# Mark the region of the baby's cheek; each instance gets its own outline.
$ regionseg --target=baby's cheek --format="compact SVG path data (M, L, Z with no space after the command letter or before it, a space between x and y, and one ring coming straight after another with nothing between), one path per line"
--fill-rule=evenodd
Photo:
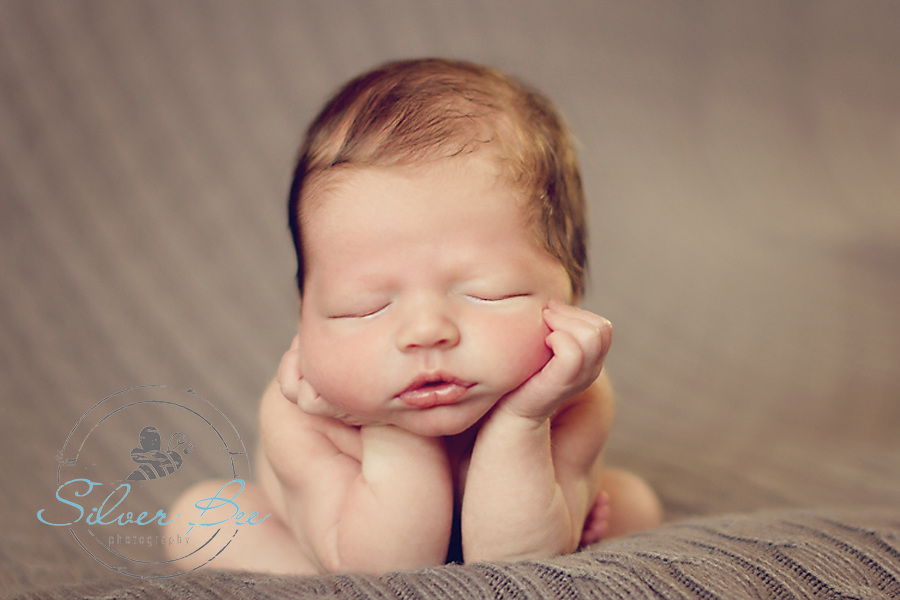
M523 342L522 346L525 350L521 358L521 362L523 366L524 376L526 379L541 369L549 361L552 356L551 351L545 342L546 337L549 333L549 329L545 331L540 331Z
M540 370L550 360L552 353L544 341L550 332L549 328L544 324L542 319L538 320L532 318L518 320L507 324L503 331L499 333L498 338L501 342L502 347L495 349L499 356L508 357L505 366L512 389L516 387Z
M347 413L356 414L364 407L369 369L369 356L364 349L358 349L351 343L335 343L330 340L327 342L321 341L315 345L316 351L304 356L302 371L310 385L327 401Z

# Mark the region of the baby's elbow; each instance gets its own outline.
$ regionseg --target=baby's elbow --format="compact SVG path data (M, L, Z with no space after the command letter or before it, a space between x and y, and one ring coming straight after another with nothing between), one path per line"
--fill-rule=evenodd
M429 557L418 556L412 557L407 556L401 557L386 556L377 551L373 552L365 556L330 557L321 561L322 569L322 574L355 573L364 573L379 576L389 572L403 571L444 565L444 557L439 558L435 556Z
M489 543L463 544L464 561L466 564L496 561L507 561L542 560L573 553L577 550L580 536L571 535L567 528L560 526L542 532L538 535L531 533L503 540L485 540Z
M375 543L353 543L342 547L337 543L318 557L323 573L341 573L360 572L376 575L381 575L388 572L409 570L444 565L447 553L447 546L442 547L433 540L423 539L419 543L409 542L392 547L391 541L399 541L395 540L383 539Z

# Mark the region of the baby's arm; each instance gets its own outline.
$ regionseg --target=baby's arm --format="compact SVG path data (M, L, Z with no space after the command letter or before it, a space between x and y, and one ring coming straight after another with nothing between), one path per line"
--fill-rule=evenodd
M277 383L273 382L264 395L260 410L260 430L267 476L261 482L276 515L282 519L306 555L321 572L354 571L377 572L441 564L445 561L451 528L453 495L450 469L442 438L422 437L393 426L377 425L354 427L332 419L306 414L283 396Z
M554 355L541 371L501 400L483 425L476 440L467 476L462 511L462 533L464 557L467 562L481 560L539 558L575 551L581 536L584 519L598 493L602 451L613 417L612 392L607 379L599 373L611 338L611 326L604 319L575 307L553 304L545 313L545 320L552 331L546 340Z

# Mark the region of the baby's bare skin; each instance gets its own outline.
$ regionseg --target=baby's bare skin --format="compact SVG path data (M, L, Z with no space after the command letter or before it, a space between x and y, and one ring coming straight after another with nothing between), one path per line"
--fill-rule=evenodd
M613 394L601 367L611 342L611 326L606 319L572 305L572 288L564 269L536 243L513 189L503 182L491 157L477 154L408 167L353 169L327 187L327 200L309 214L305 238L307 265L299 332L261 402L258 486L249 485L240 498L260 514L273 513L264 524L244 527L214 567L296 573L351 571L381 572L442 564L447 556L455 508L460 514L463 559L467 561L542 558L575 551L581 541L593 542L605 533L623 533L659 523L659 503L646 485L627 473L602 468L602 453L614 416ZM222 483L211 482L187 493L184 498L212 496ZM184 502L174 510L188 516L192 508ZM609 519L604 519L606 508L595 503L608 497Z

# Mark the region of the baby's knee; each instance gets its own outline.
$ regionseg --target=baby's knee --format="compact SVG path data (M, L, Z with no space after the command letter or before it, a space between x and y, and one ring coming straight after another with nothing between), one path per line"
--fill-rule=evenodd
M603 472L602 486L609 496L609 521L607 537L614 537L655 528L661 524L663 517L663 509L659 498L646 481L631 472L618 469L608 469Z

